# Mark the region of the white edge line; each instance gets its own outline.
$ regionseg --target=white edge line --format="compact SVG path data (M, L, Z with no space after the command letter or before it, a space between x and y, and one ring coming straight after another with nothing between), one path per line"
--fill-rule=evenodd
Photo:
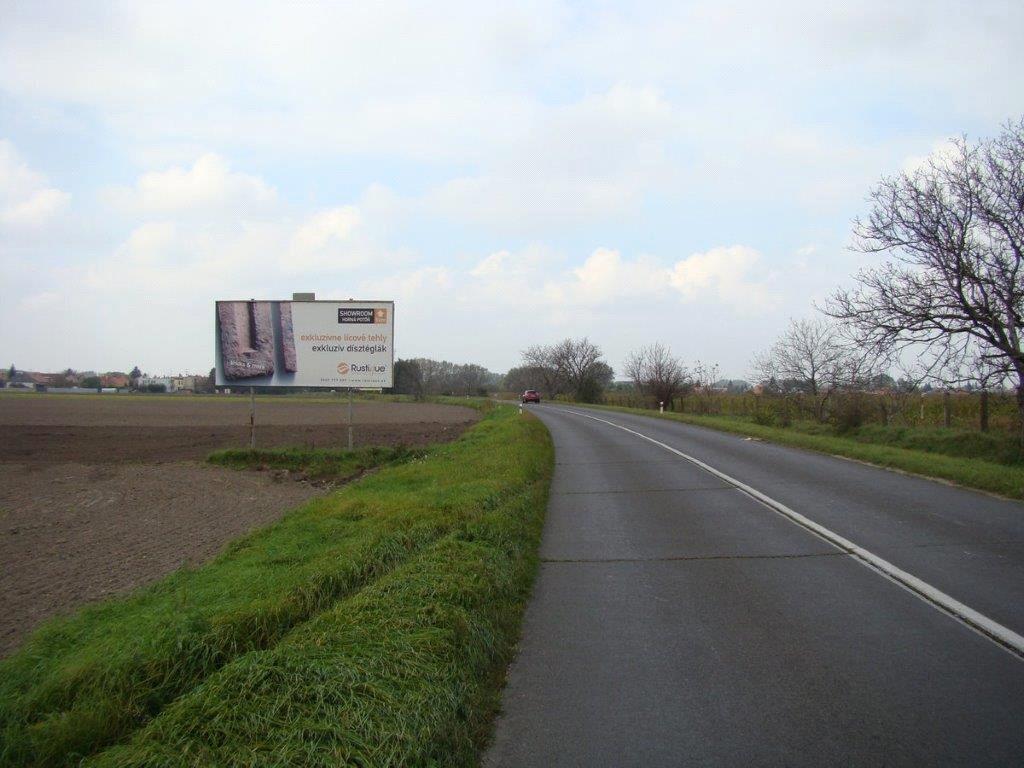
M996 622L918 578L859 546L759 491L703 462L653 438L624 426L583 412L567 409L558 409L612 426L648 441L679 456L740 490L798 525L807 529L828 542L858 559L861 563L878 571L1018 655L1024 659L1024 637Z

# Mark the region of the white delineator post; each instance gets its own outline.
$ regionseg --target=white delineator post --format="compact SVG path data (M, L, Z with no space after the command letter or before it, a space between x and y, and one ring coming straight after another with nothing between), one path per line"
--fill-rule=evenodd
M664 413L664 403L663 401L659 401L659 405L660 407L659 409L660 413Z

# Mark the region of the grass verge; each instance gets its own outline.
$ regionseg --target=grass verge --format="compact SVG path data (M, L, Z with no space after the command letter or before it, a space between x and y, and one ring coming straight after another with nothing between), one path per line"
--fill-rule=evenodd
M372 468L422 457L425 453L423 449L415 450L400 446L396 447L367 447L354 450L289 448L256 450L229 449L214 452L207 458L210 463L235 469L272 470L285 470L313 480L328 480L339 482L351 479Z
M240 540L207 566L177 573L131 597L99 604L69 619L49 623L0 666L0 761L4 765L73 765L92 755L103 764L252 764L260 753L271 763L307 761L299 753L326 739L336 746L332 754L375 754L372 764L396 764L386 755L443 753L449 743L479 743L482 703L497 696L494 681L509 653L531 577L553 459L549 437L538 421L516 417L514 409L495 409L457 441L304 505L275 525ZM329 735L319 714L330 689L345 690L345 679L322 678L319 690L308 679L349 664L350 694L365 700L356 712L361 731L338 725ZM390 670L412 682L421 664L435 671L430 690L383 681L381 691L357 679ZM229 741L211 725L235 717L252 728L248 740ZM251 670L253 690L217 704L216 691L230 691L239 668ZM413 733L390 713L416 710L423 726ZM281 703L275 709L255 694L261 689ZM187 719L202 710L205 723ZM276 674L295 675L292 685Z
M879 430L866 428L860 436L842 436L800 431L796 429L761 425L741 419L731 417L670 413L618 406L588 406L597 408L660 418L766 440L784 445L813 450L938 479L1016 499L1024 499L1024 466L1006 464L984 459L940 453L935 448L960 445L965 442L946 434L944 441L925 435L912 435L917 430L905 430L901 437L893 437L893 429L885 435L878 435ZM901 446L905 444L920 446L915 449ZM927 446L933 450L922 450L921 446ZM890 444L882 443L883 436ZM871 442L872 437L880 442ZM940 432L932 429L927 432Z

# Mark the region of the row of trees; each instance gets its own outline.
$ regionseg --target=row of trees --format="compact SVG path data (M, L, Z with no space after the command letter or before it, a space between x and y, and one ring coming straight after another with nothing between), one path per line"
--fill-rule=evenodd
M549 398L567 394L580 402L596 402L614 379L614 371L602 358L602 350L585 337L581 339L567 338L557 343L549 345L534 345L522 352L524 366L509 371L505 378L505 388L514 391L540 387Z
M568 338L552 345L534 345L522 352L523 365L512 369L505 375L503 384L506 391L520 392L526 389L539 388L546 397L566 396L581 402L597 402L614 383L614 372L604 359L600 348L586 337L579 339ZM672 408L677 398L695 392L709 392L719 380L718 364L697 363L691 368L674 356L669 348L659 342L630 353L625 363L625 372L638 392L648 398Z
M392 391L398 394L407 394L419 398L429 395L484 395L501 384L501 377L476 364L458 364L447 361L440 361L427 358L398 359L395 364L395 385Z

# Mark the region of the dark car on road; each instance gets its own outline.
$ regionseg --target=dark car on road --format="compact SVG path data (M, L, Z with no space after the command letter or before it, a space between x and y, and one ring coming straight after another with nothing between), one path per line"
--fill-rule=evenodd
M521 402L525 404L529 402L540 403L540 397L539 393L535 390L530 389L524 392L521 397Z

